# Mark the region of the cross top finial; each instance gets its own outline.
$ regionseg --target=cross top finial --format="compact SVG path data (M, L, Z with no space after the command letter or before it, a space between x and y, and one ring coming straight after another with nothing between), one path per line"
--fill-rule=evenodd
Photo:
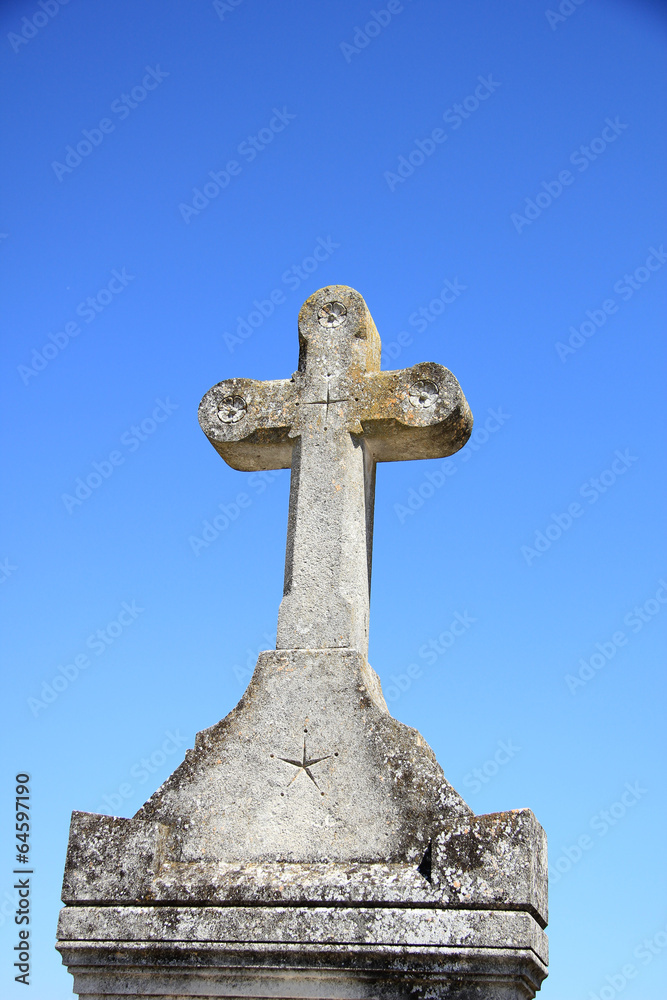
M331 375L349 371L361 374L380 369L381 344L379 335L364 299L359 293L348 287L336 285L321 289L307 299L299 313L299 339L300 349L298 370L313 375Z
M218 384L205 395L200 406L200 424L217 451L232 467L246 471L292 467L284 593L279 613L277 647L286 649L352 647L367 655L375 470L376 462L441 457L452 454L464 445L472 430L472 415L455 377L439 364L423 363L401 371L380 371L381 341L362 295L347 286L334 285L318 290L304 303L299 315L299 365L292 378L263 383L238 377Z

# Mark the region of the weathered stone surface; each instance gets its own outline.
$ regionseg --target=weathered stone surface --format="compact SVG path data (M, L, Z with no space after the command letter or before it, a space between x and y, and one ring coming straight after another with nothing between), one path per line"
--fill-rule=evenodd
M291 379L264 382L235 378L217 384L203 397L199 412L200 425L220 455L235 469L252 470L292 467L284 595L278 616L277 648L353 647L366 656L368 647L368 623L376 462L441 457L453 454L466 443L472 428L472 415L456 379L446 368L429 362L401 371L380 372L380 338L363 298L347 286L329 286L318 291L305 302L299 314L299 365Z
M75 992L89 1000L125 1000L129 995L157 1000L180 1000L191 995L203 1000L218 1000L222 997L265 998L269 997L311 1000L507 1000L526 1000L534 997L547 971L528 949L468 949L463 954L457 949L405 949L399 964L391 947L379 947L369 954L368 950L345 946L286 945L277 957L274 946L262 944L232 948L194 948L190 945L173 945L166 957L164 948L152 953L154 964L150 964L148 947L142 942L133 947L126 943L116 950L88 945L62 947L63 958L73 975Z
M252 863L235 865L216 862L186 863L175 861L151 862L158 872L147 876L137 870L136 878L128 878L125 869L132 865L132 856L121 855L118 862L121 873L86 864L85 868L68 868L62 894L63 903L143 903L147 901L176 904L279 904L304 905L331 904L380 905L399 904L436 907L470 906L491 909L523 909L535 916L540 926L546 926L546 910L538 905L537 892L519 878L513 878L514 869L509 866L500 873L492 867L479 871L475 880L468 880L464 894L455 885L438 887L423 876L415 865L407 864L335 864ZM70 842L85 843L78 817L85 817L86 825L93 825L105 817L74 813ZM489 884L501 874L504 891L489 891ZM514 864L525 868L528 856L521 856ZM453 883L461 881L461 871L451 878Z
M163 942L257 942L283 944L313 944L388 945L446 947L506 947L529 948L545 962L548 956L545 933L527 913L505 911L418 909L383 907L210 907L128 906L106 907L73 906L61 911L57 934L62 941L90 940Z
M351 650L271 651L260 655L252 681L240 703L222 722L200 734L184 762L138 812L134 820L74 814L63 891L65 901L137 901L314 902L413 901L422 904L527 908L546 924L546 846L543 832L528 809L477 818L446 780L429 747L417 732L394 720L387 712L375 675L361 655ZM302 766L304 741L307 761L318 760L306 770Z
M546 834L531 811L524 809L473 817L449 823L434 838L432 852L432 877L435 885L446 890L449 905L487 905L499 908L520 906L533 914L545 928L548 920L548 875Z
M455 911L327 909L193 908L104 908L85 907L62 911L58 947L75 978L75 991L88 998L137 996L178 1000L183 997L382 998L386 1000L439 997L460 1000L516 1000L533 997L546 973L547 949L544 933L527 914Z
M80 812L73 812L72 817L62 893L63 902L83 898L100 902L123 900L130 898L137 901L151 898L152 885L168 855L173 836L170 828L158 823L138 823L128 819Z
M444 819L471 812L446 780L430 748L418 733L391 718L383 703L373 699L378 683L363 657L357 651L332 649L262 652L252 680L239 705L221 723L199 735L194 751L137 813L137 818L157 821L177 829L180 861L286 861L419 862Z
M374 674L355 650L329 650L261 653L252 683L239 705L225 720L199 736L195 750L132 820L74 814L66 868L59 947L82 996L300 996L319 995L349 997L414 995L515 999L533 996L546 972L546 858L543 832L529 810L475 817L450 787L421 736L389 717ZM321 759L308 776L297 752L289 764L290 742L316 737L311 756Z
M526 913L393 908L169 907L71 907L62 912L59 927L59 948L75 979L75 990L85 997L156 996L165 998L243 996L372 998L455 997L459 1000L510 1000L533 997L545 975L548 956L545 934Z

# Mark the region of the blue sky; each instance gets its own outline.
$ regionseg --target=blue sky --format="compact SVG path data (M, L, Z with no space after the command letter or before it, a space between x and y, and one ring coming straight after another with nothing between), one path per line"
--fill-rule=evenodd
M664 827L664 668L667 562L659 499L664 489L664 317L666 266L664 70L667 22L660 4L616 0L555 3L318 2L71 3L3 3L0 60L5 93L2 234L5 328L4 538L0 552L5 645L0 900L2 995L23 996L13 977L13 785L16 772L31 773L33 830L33 994L44 1000L71 996L71 980L53 947L70 812L78 809L130 816L180 762L195 733L222 718L240 698L259 649L271 647L282 587L289 472L252 478L223 464L197 426L197 404L210 385L228 377L284 378L297 367L296 317L303 299L325 284L351 284L365 297L385 346L384 368L435 360L455 372L477 420L472 442L450 461L385 464L378 469L370 653L395 717L421 730L454 785L477 813L529 806L549 833L551 973L541 993L547 999L659 995L667 953L664 873L656 872L654 846ZM467 628L452 642L450 625L462 617Z

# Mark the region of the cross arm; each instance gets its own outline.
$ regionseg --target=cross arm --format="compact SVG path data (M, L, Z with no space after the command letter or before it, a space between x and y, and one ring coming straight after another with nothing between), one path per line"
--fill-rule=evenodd
M254 471L291 467L293 439L289 437L290 428L295 421L296 397L294 382L288 379L263 382L251 379L233 378L218 383L205 394L199 406L199 424L214 448L231 467L241 471Z
M405 370L368 372L359 382L358 420L375 461L391 461L447 457L463 447L471 434L473 421L472 414L457 380L449 370L436 363L422 363Z

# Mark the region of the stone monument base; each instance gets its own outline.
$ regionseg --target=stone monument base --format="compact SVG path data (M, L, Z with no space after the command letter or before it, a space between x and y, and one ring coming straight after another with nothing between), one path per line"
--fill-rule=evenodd
M523 1000L534 997L547 973L547 937L534 918L525 912L379 907L69 907L60 914L59 949L74 978L74 991L87 1000L139 997L155 1000L178 1000L185 997L214 998L313 998L407 1000L421 997L466 1000Z
M529 809L476 816L450 784L422 736L389 716L378 679L361 653L347 649L265 651L239 705L222 721L199 735L184 761L132 819L75 812L72 817L57 944L74 979L74 991L87 1000L136 997L177 1000L187 997L382 998L457 998L461 1000L520 1000L534 996L547 972L547 862L545 833Z

